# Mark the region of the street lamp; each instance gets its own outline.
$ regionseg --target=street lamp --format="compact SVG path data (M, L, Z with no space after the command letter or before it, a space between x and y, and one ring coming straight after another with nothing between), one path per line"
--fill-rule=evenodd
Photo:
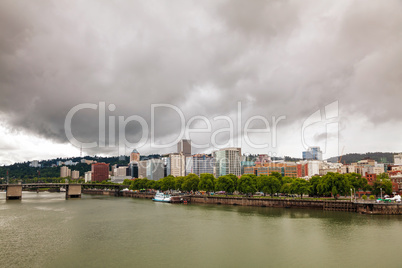
M352 203L352 188L350 188L351 196L350 197Z

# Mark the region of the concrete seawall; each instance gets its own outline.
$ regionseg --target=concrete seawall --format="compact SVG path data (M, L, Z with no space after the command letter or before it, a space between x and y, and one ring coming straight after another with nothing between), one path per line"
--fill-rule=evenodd
M199 204L224 205L252 206L259 207L289 208L314 209L328 211L335 211L352 212L364 214L381 215L402 215L402 204L398 203L374 203L368 202L364 203L341 200L314 200L292 199L256 198L238 197L226 197L206 196L194 195L192 196L183 196L183 200L187 201L188 203ZM119 196L135 198L152 199L155 194L149 193L121 192L117 195L115 191L93 190L84 189L82 193L88 194L103 195Z

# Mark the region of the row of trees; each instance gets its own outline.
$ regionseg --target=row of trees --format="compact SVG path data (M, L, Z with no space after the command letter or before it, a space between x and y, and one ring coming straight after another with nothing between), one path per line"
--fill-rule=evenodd
M339 195L344 196L350 195L350 190L357 191L361 190L366 191L372 191L372 193L378 195L382 189L383 193L391 194L392 190L392 184L387 175L383 174L379 176L372 186L368 184L367 179L356 173L347 174L329 173L324 176L314 176L309 180L298 178L292 178L283 176L279 173L274 172L269 176L264 175L256 176L252 174L244 174L239 178L232 174L227 175L216 178L211 174L201 174L199 178L196 174L190 174L184 177L178 177L168 176L157 181L145 179L125 180L124 184L129 186L131 190L152 189L158 189L163 191L170 190L191 191L204 190L208 192L219 191L224 191L227 193L232 193L236 191L240 193L250 195L256 192L262 192L271 196L277 193L286 194L297 194L301 196L304 194L314 196L334 196L335 198Z

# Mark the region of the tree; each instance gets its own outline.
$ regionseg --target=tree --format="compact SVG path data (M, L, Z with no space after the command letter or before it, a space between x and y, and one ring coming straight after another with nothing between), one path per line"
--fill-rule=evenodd
M232 174L229 174L225 176L228 176L228 178L232 179L232 180L234 184L234 189L235 191L238 187L238 177L236 175ZM253 176L255 176L254 174Z
M379 175L378 175L375 181L373 182L372 191L373 194L378 195L381 193L381 188L382 190L382 192L386 194L392 194L392 183L389 178L388 175L389 174L384 173Z
M240 179L239 178L238 190L243 193L246 194L252 194L256 192L257 191L257 187L255 177L245 174L246 175L242 175Z
M343 174L341 174L329 172L324 176L322 178L317 186L317 188L320 194L326 195L331 194L333 195L336 200L337 198L337 194L343 195L347 195L349 192L350 188L350 184L349 182Z
M319 194L318 185L320 184L321 178L320 176L315 176L311 177L309 181L310 182L311 190L310 188L310 193L314 196L320 195Z
M292 193L291 185L293 184L290 183L287 183L283 184L280 191L282 192L280 193L288 194Z
M368 186L368 184L367 179L361 176L361 174L353 173L349 173L351 174L345 174L346 178L349 182L351 187L356 190L367 190Z
M184 182L185 178L184 176L179 176L175 178L175 189L178 190L183 190L182 186Z
M225 191L226 195L228 193L232 193L235 189L233 180L228 176L226 175L224 176L220 176L217 180L216 185L216 189L219 191Z
M197 191L198 189L199 184L200 180L198 176L195 174L191 173L184 178L184 183L183 181L182 188L186 191Z
M176 189L175 186L175 177L171 175L170 175L166 177L161 179L160 186L162 191L173 190L171 189Z
M309 181L299 178L295 178L291 184L291 191L300 195L302 199L303 195L304 194L309 194L310 192L311 187Z
M200 178L199 189L204 190L210 192L210 191L214 191L215 187L215 179L213 175L208 173L204 173L200 175Z
M129 179L124 179L123 184L124 185L130 185L131 184L131 180Z
M281 185L279 179L276 178L278 177L272 176L261 175L258 180L257 187L258 185L258 190L264 192L264 196L267 193L271 194L272 197L274 195L272 194L279 192Z

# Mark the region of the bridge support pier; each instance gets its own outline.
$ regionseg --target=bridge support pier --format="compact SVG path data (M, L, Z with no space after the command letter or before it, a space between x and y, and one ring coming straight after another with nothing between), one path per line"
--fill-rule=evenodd
M81 198L81 185L78 185L70 184L66 186L66 199L71 198Z
M6 188L6 200L17 199L17 200L21 200L22 198L22 185L7 185Z

